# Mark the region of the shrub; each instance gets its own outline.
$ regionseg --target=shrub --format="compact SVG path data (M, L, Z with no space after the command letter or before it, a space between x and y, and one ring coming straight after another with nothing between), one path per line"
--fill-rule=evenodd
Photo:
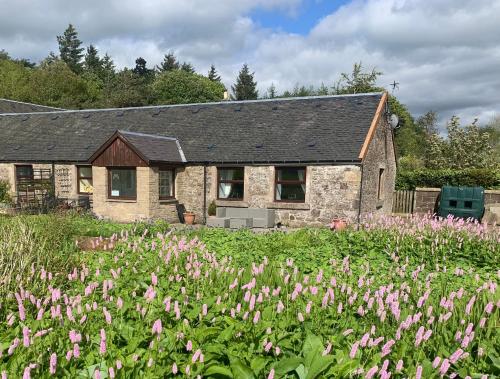
M439 188L445 185L460 186L480 186L486 189L496 189L500 188L500 169L466 169L462 170L444 169L434 169L404 170L397 172L396 183L396 188L401 190L410 189L414 189L417 187L432 187Z
M215 201L213 201L209 204L208 209L208 215L211 216L215 216L216 214L216 206Z
M9 193L10 191L10 186L8 182L4 180L0 180L0 203L9 203L11 202L11 198Z

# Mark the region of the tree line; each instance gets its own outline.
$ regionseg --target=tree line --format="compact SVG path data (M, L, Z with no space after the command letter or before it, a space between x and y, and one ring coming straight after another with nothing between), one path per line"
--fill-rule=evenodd
M223 100L226 89L214 64L205 75L198 73L190 62L180 61L173 52L167 52L159 65L150 68L144 58L138 57L133 68L117 69L111 56L107 54L102 55L94 45L84 46L74 26L70 24L63 34L57 37L59 54L51 53L37 65L25 59L12 59L6 51L0 50L0 98L5 98L70 109L123 107L165 104L197 103ZM433 110L415 119L408 110L394 95L389 95L390 111L398 115L400 123L395 132L395 141L400 168L408 170L439 167L460 168L498 168L499 152L500 119L496 118L485 127L480 127L477 122L462 127L458 118L454 117L447 123L447 138L438 133L438 116ZM340 74L338 81L331 86L322 84L318 87L298 85L279 94L273 84L263 94L259 94L254 74L247 64L243 65L231 89L230 97L235 100L363 93L385 90L376 84L382 73L375 69L365 70L360 62L354 64L352 72Z

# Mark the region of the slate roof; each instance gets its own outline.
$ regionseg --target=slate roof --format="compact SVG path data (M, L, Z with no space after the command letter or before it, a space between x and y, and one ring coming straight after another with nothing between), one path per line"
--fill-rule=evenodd
M63 109L59 108L49 107L46 106L29 103L0 98L0 114L5 113L17 113L36 112L40 112L59 111Z
M131 146L134 150L138 152L141 158L149 164L154 162L171 163L186 163L185 157L179 142L176 138L125 131L119 130L100 148L102 149L117 138L120 137ZM99 155L99 150L90 159L91 161Z
M0 161L65 162L86 162L98 148L106 142L117 130L175 138L179 141L187 161L195 163L207 162L216 163L359 162L359 155L383 93L246 101L233 101L213 103L99 110L69 111L0 115Z

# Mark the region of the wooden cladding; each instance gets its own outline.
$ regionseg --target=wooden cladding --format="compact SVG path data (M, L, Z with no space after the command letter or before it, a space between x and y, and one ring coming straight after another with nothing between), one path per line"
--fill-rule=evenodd
M149 165L142 159L120 138L117 138L96 157L92 163L94 166L105 167L146 167Z

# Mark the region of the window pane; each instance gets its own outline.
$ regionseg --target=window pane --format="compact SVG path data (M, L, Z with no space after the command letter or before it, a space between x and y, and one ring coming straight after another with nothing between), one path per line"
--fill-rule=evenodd
M79 192L82 193L93 193L92 179L79 179Z
M111 197L129 197L136 198L136 170L111 170Z
M174 196L173 189L173 182L174 178L173 175L173 171L168 170L170 171L160 171L159 174L159 192L160 198L172 197Z
M282 169L278 169L278 181L286 181L290 180L299 181L303 181L305 177L305 169L287 168L280 168Z
M276 184L276 200L287 201L305 201L305 184Z
M87 177L87 178L92 177L92 167L88 166L89 167L85 166L86 167L80 167L78 168L79 176L80 178Z
M244 191L244 184L242 183L219 183L219 198L222 199L243 199Z
M29 178L33 177L33 167L31 166L16 166L16 176L19 178Z
M220 180L222 181L227 180L244 180L244 169L242 168L238 168L234 169L219 169Z

